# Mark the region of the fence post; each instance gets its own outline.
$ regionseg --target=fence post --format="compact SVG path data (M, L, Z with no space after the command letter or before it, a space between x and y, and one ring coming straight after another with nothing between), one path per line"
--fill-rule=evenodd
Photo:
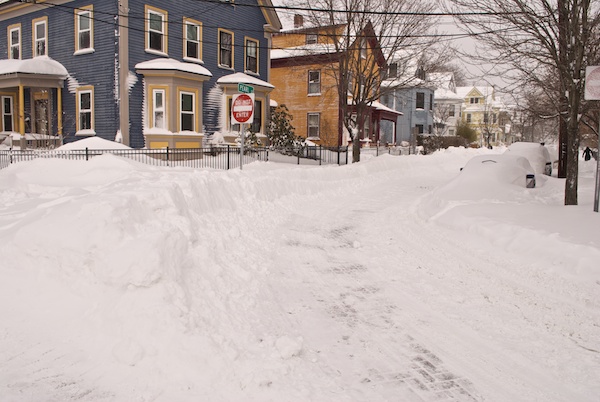
M166 150L166 163L168 167L169 165L169 148L167 145Z
M322 165L322 146L320 143L319 148L319 165Z
M300 152L302 151L302 147L300 147L297 151L297 164L300 165Z
M230 145L227 145L227 170L231 169L230 168Z
M89 157L88 150L87 146L85 149L85 153L86 161L88 161Z
M346 150L345 154L346 156L345 160L346 158L345 164L348 165L348 146L346 146Z

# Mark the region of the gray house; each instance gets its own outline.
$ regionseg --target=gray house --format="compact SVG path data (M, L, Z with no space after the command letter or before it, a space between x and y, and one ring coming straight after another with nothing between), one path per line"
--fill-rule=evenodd
M27 2L0 0L0 100L2 107L0 138L58 138L67 142L91 136L119 141L136 148L199 147L206 136L218 131L229 131L233 126L229 120L231 98L240 83L251 84L255 90L255 116L254 131L265 133L269 109L269 94L274 87L269 84L271 35L282 27L270 0L225 0L209 2L189 0L56 0L50 2Z
M434 94L435 88L426 81L424 71L418 68L412 69L406 67L402 68L403 74L399 73L400 68L397 63L390 63L387 78L381 85L390 89L381 100L383 104L404 114L398 120L395 131L390 123L382 124L381 133L382 141L392 144L400 145L403 141L412 143L418 134L429 134L433 132L433 116Z

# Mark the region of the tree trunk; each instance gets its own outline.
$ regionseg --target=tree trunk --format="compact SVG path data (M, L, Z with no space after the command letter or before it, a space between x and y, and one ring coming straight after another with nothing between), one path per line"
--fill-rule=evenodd
M352 146L352 157L353 163L359 162L360 160L360 139L358 135L357 134L357 138L353 139Z

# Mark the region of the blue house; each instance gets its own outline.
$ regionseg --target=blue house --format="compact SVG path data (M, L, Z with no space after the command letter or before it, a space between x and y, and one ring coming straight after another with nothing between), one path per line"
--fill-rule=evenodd
M217 132L234 132L240 128L230 122L231 97L238 91L238 83L251 84L255 93L255 111L252 131L265 134L269 110L269 95L274 87L269 83L271 35L281 29L281 23L269 0L62 0L27 2L0 0L0 101L2 105L0 137L56 137L68 142L91 136L120 141L135 148L181 148L200 147L205 137Z
M382 97L381 102L391 109L404 113L399 119L395 127L389 123L382 125L381 132L382 141L392 144L399 145L403 142L416 143L417 135L433 133L433 111L435 86L426 80L425 73L422 68L407 66L400 66L398 62L389 64L387 77L381 85L389 88Z

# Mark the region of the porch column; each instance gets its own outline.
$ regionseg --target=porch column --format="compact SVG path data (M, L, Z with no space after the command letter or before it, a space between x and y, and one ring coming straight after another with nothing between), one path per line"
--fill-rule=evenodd
M62 88L57 88L57 126L58 124L57 131L62 143L63 128L62 111Z
M23 138L25 134L25 118L24 113L25 115L24 96L24 88L23 84L18 86L19 94L19 132Z

